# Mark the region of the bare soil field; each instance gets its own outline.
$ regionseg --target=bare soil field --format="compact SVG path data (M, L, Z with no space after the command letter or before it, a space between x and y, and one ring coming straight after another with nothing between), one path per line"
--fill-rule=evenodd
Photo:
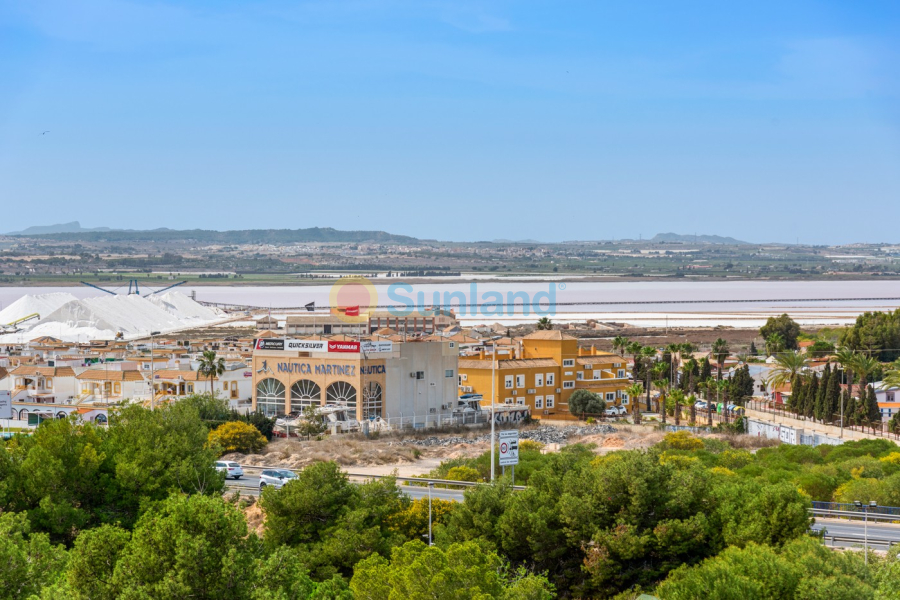
M320 440L274 439L261 453L248 455L233 452L222 458L251 466L266 466L299 469L316 462L334 460L347 472L376 475L395 474L402 477L426 474L438 466L443 461L458 458L474 458L489 450L489 442L483 439L489 430L480 429L463 432L433 432L410 434L397 433L367 439L357 435L327 436ZM662 441L666 434L652 425L633 425L625 423L613 423L613 432L570 436L564 441L544 444L544 452L553 452L568 444L579 443L592 444L597 455L617 450L646 449ZM727 439L734 445L751 449L773 444L769 441L745 436L729 436L703 433L699 436ZM584 428L584 424L568 422L559 426L561 430ZM539 429L536 425L522 429L522 435Z

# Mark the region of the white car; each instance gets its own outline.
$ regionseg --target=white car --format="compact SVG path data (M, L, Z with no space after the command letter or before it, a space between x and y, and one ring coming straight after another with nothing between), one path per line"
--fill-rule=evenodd
M623 406L610 406L604 410L604 415L610 417L616 417L627 414L627 409Z
M216 471L224 472L226 479L231 478L237 480L241 478L244 474L242 467L238 463L231 461L217 461L215 464Z
M260 478L259 488L261 492L265 487L270 486L276 489L280 489L287 483L292 480L297 478L297 475L291 471L286 469L266 469L261 472Z

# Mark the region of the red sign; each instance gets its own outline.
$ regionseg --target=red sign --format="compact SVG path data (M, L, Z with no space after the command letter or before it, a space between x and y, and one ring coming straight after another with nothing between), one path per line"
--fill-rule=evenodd
M355 305L357 306L351 306L346 308L345 311L345 315L348 316L359 316L360 309L359 305Z
M357 341L336 341L328 340L328 352L352 352L356 353L360 352L360 343Z

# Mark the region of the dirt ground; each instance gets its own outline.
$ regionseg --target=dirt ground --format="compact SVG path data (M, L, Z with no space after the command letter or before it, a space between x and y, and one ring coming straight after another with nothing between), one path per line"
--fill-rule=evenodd
M371 475L387 475L393 473L402 477L426 474L439 466L442 461L458 458L474 458L489 450L489 443L485 441L428 446L401 443L402 439L425 438L423 434L406 437L397 434L373 439L367 439L355 436L327 436L321 440L274 439L260 454L245 455L238 453L229 454L222 458L253 466L266 466L299 469L316 462L334 460L347 472ZM617 432L569 438L566 444L583 443L594 444L596 454L603 454L617 450L646 449L662 441L666 434L650 426L636 426L628 424L615 424ZM426 437L449 438L471 438L485 435L486 429L467 432L431 433ZM737 444L751 449L761 444L757 439L738 436L732 438ZM546 444L544 452L558 451L563 444ZM726 437L719 434L700 434L720 438ZM567 422L563 427L573 425Z
M758 348L762 348L764 344L757 329L747 329L726 327L708 328L671 328L667 330L663 328L625 328L604 334L592 331L591 335L602 335L604 339L594 339L581 337L580 345L595 345L598 349L612 351L612 340L614 336L621 335L642 344L657 347L662 347L669 344L689 342L699 347L699 351L708 351L714 340L721 337L728 342L732 353L736 354L749 352L750 341L755 341Z

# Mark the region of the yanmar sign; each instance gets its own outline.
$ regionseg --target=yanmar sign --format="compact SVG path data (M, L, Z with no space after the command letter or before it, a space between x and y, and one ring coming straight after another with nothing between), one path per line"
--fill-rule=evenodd
M327 352L347 352L358 353L360 350L360 343L357 341L333 341L329 340L327 343Z

